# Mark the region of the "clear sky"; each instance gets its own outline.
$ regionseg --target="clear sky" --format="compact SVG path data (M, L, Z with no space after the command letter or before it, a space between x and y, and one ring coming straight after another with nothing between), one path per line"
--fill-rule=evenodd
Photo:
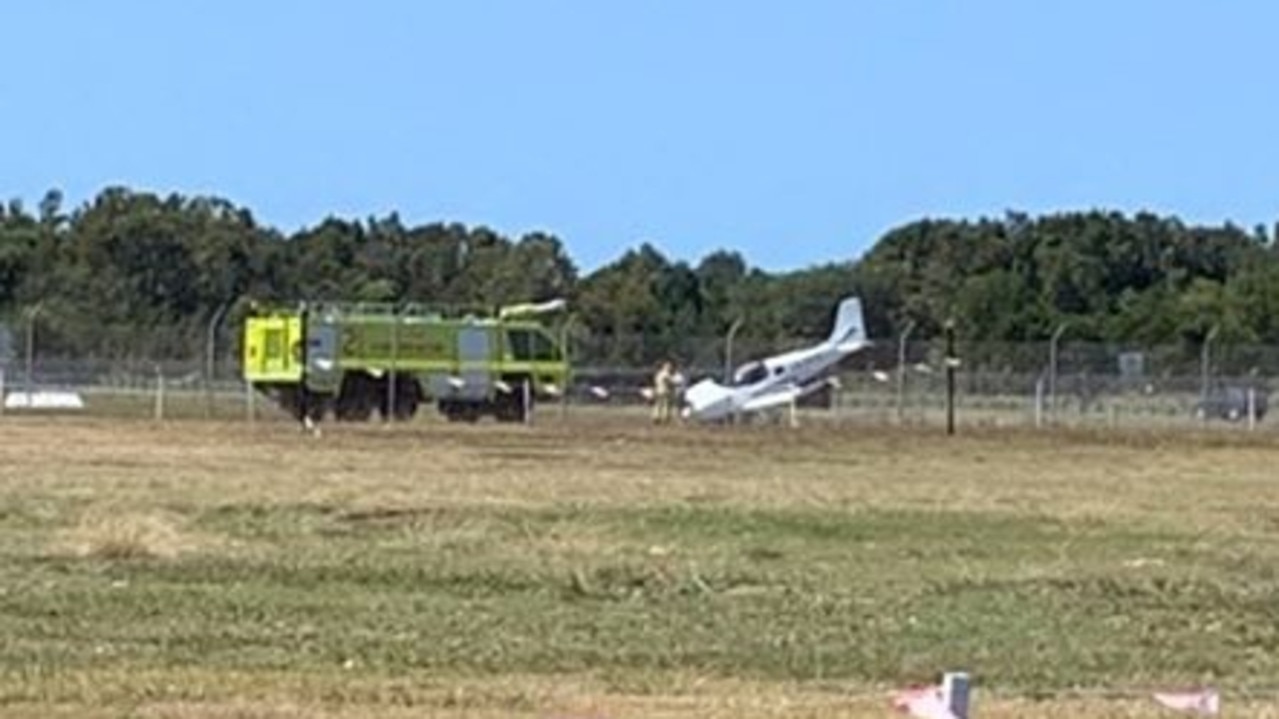
M332 214L361 218L397 209L407 223L452 219L513 234L540 229L559 235L582 270L591 270L645 240L675 258L694 261L715 248L736 248L754 265L778 271L857 257L888 229L923 216L970 217L1097 207L1174 213L1191 222L1273 223L1279 216L1279 3L1257 0L630 0L152 0L9 3L0 19L0 195L34 203L53 186L77 206L110 183L163 192L216 194L251 208L260 220L288 232Z

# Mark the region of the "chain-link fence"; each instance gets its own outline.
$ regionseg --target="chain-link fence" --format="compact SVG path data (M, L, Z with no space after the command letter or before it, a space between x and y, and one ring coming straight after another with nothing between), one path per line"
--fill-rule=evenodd
M1271 376L1279 371L1279 347L1238 345L1222 342L1149 347L1072 342L1059 335L1051 342L994 344L957 341L952 412L959 426L1231 427L1265 429ZM250 393L240 374L239 339L232 326L212 324L202 337L154 330L166 352L162 357L141 357L115 351L94 356L43 347L38 326L16 327L0 328L0 357L6 412L18 414L39 409L121 417L197 418L260 420L288 418L264 397ZM944 341L886 338L845 359L825 382L799 402L796 410L804 420L923 425L945 423L949 398ZM618 356L648 356L643 335L594 337L578 332L570 346L574 378L553 416L563 416L576 410L634 412L647 406L654 364L617 361ZM689 384L706 377L723 380L742 363L812 343L804 340L767 342L727 336L716 338L687 338L655 357L673 359Z
M86 350L66 341L67 326L45 313L28 312L18 321L0 325L0 380L1 410L9 414L66 412L111 417L196 418L269 417L260 398L252 397L239 372L239 340L230 328L211 323L203 338L188 329L155 328L141 334L137 327L98 328L97 336L120 338ZM146 343L126 341L130 335L146 335Z

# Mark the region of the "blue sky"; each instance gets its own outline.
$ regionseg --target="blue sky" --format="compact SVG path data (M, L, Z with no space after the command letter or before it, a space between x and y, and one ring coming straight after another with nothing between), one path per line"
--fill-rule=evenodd
M779 271L857 257L894 226L925 216L970 217L1097 207L1174 213L1189 221L1271 225L1279 216L1279 2L1164 0L792 0L472 0L90 1L51 0L6 6L0 56L1 195L34 203L52 186L77 206L110 183L157 191L216 194L251 208L262 221L289 232L331 214L362 217L397 210L408 223L451 219L515 234L542 229L558 234L583 271L592 269L646 240L673 257L694 261L715 248L737 249L754 265Z

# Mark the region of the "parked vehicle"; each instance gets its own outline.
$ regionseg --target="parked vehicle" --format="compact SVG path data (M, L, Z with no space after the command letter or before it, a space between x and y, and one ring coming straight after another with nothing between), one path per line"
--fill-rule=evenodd
M1260 420L1266 415L1268 407L1268 391L1263 388L1240 386L1224 386L1212 390L1206 397L1195 404L1195 417L1202 419L1221 419L1234 422L1248 419L1250 410L1250 390L1252 394L1251 401L1255 419Z
M569 383L569 364L561 336L549 327L527 316L562 310L562 301L506 307L495 317L466 313L453 316L431 308L364 304L305 304L293 309L268 309L247 317L244 327L244 377L256 390L270 396L299 420L318 421L328 413L343 421L367 421L375 411L388 419L410 420L422 402L434 399L440 412L450 420L474 422L487 413L504 422L524 421L534 401L558 396Z

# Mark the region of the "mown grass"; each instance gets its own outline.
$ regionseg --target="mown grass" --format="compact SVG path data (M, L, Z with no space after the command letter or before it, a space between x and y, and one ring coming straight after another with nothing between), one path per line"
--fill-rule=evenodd
M107 423L95 420L7 419L0 425L0 713L8 715L333 716L554 716L889 716L886 691L963 667L980 682L982 716L1155 716L1139 694L1149 688L1212 683L1237 707L1243 693L1271 687L1279 665L1279 495L1269 490L1279 446L1264 437L1056 434L976 432L955 439L918 431L831 427L801 433L781 428L652 428L597 418L514 427L440 425L332 427L318 440L285 425ZM1067 697L1079 689L1136 692L1130 700ZM1248 715L1265 716L1275 698L1261 693L1249 700Z

